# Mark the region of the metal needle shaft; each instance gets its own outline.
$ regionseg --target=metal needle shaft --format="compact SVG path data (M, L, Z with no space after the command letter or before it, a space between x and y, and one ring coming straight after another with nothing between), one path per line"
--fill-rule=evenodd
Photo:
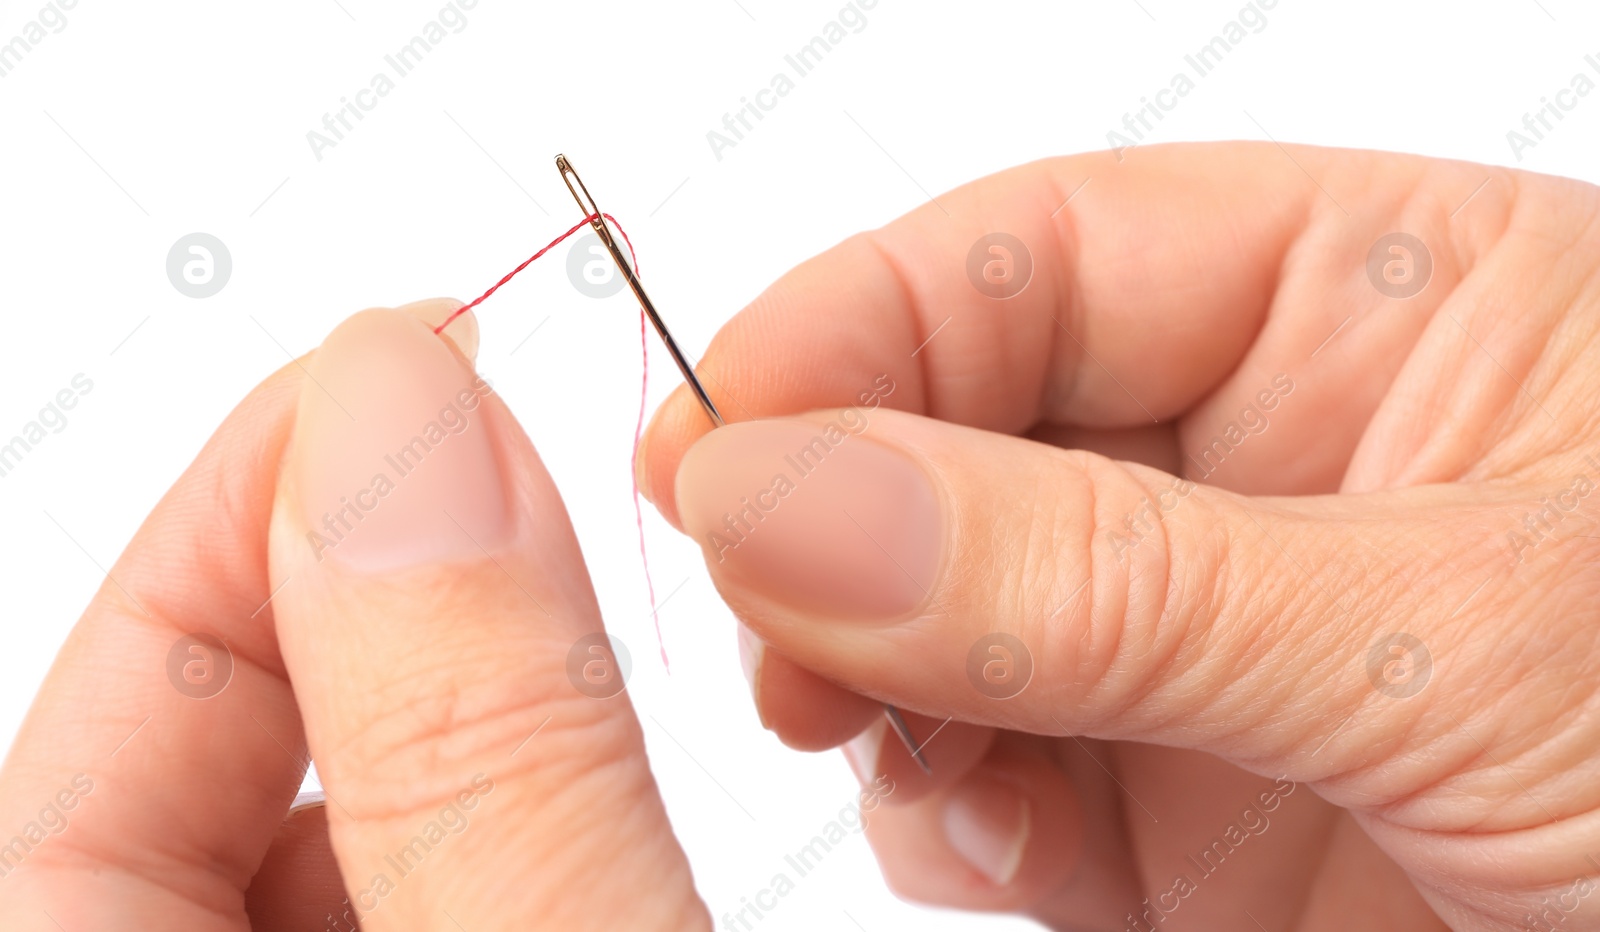
M591 226L608 252L685 379L714 425L720 428L725 423L696 374L661 318L612 232L604 214L565 155L557 154L556 165L566 185L585 215L592 217ZM931 768L899 710L894 705L884 704L885 716L891 728L901 740L910 755L924 773L932 774Z
M725 423L691 366L664 323L610 229L605 217L565 155L556 155L556 164L571 193L585 214L594 217L590 224L613 259L624 279L665 345L684 378L715 425L720 427Z

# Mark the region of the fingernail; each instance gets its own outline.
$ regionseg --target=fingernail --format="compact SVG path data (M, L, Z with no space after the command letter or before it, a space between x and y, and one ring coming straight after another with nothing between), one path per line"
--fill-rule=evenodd
M736 625L741 666L750 688L758 716L764 728L770 728L762 710L760 669L765 650L765 643L743 624Z
M454 344L469 362L476 362L480 344L479 324L475 315L469 311L453 317L463 305L461 301L450 298L433 298L407 304L397 309L421 320L435 330L449 321L448 325L437 335Z
M928 598L941 552L943 520L931 481L921 466L900 450L871 438L866 413L848 408L824 424L790 419L736 423L710 432L687 452L677 476L677 501L686 532L700 542L718 575L778 601L803 609L862 618L891 618L911 611Z
M879 717L874 721L873 725L844 745L843 751L857 778L864 785L872 784L880 776L879 765L883 740L887 725L883 718Z
M1020 867L1031 829L1031 808L1027 799L1013 785L981 775L968 776L944 804L943 819L945 835L953 851L963 860L997 886L1007 885L1014 879Z
M318 562L331 559L360 572L379 573L430 563L475 558L507 540L513 528L484 402L490 388L421 320L397 310L371 310L355 315L332 332L312 358L299 403L291 468L305 524L306 545Z

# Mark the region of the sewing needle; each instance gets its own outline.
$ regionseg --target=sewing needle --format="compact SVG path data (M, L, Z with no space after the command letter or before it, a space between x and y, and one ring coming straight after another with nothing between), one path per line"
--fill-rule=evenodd
M603 213L567 157L559 153L555 158L557 168L570 192L585 215L591 217L591 225L670 354L686 382L715 426L720 428L725 422L639 281L633 268L617 242ZM900 712L894 705L884 703L884 713L889 725L904 745L910 755L924 773L931 774L931 768Z

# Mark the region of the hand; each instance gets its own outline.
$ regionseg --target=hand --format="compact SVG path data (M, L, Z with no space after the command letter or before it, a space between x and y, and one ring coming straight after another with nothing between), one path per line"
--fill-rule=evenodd
M602 627L574 534L548 473L501 400L471 370L477 330L466 315L439 338L429 328L460 304L438 301L359 314L337 328L317 352L272 376L238 407L136 535L61 651L0 774L0 929L13 932L145 929L290 930L426 930L710 928L681 850L670 832L627 696L568 675L572 645ZM310 752L329 801L284 821Z
M647 496L704 549L715 583L740 618L757 706L767 726L797 748L847 747L863 781L887 772L898 786L867 830L890 884L906 898L970 909L1025 912L1058 929L1421 929L1595 928L1600 921L1600 611L1599 607L1600 370L1591 362L1600 328L1595 188L1572 181L1423 158L1259 144L1160 146L1037 162L969 185L798 266L719 333L699 369L730 426L713 431L687 391L678 391L650 425L640 466ZM905 708L934 768L925 778L879 722L882 701ZM1031 280L1016 248L991 253L973 243L1001 231L1031 252ZM1421 240L1395 252L1375 242L1397 230Z

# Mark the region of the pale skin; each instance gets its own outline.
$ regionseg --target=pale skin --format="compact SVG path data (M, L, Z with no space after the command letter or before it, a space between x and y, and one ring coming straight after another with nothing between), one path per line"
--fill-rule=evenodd
M708 347L700 367L733 432L752 418L834 419L884 372L895 381L862 436L920 464L943 511L940 569L918 608L867 620L787 604L710 558L710 575L746 630L757 710L784 742L813 751L854 743L858 771L895 781L866 831L892 889L917 902L1026 914L1057 930L1118 930L1166 893L1161 930L1517 929L1600 925L1600 739L1600 570L1595 569L1600 451L1600 372L1586 356L1600 338L1596 188L1572 181L1415 157L1251 143L1144 148L1048 160L979 180L800 265L733 319ZM414 343L454 302L358 314L304 361L276 373L241 404L135 537L64 647L0 773L0 835L10 837L80 771L96 786L0 886L0 927L25 931L111 928L132 914L161 929L314 928L479 773L493 775L465 833L368 912L365 929L510 928L711 928L651 777L630 701L582 696L566 677L567 649L601 620L556 488L507 407L491 395L479 413L516 519L502 541L397 574L308 558L298 508L296 414L340 375L334 345L371 334ZM683 389L655 415L637 466L645 494L676 527L700 526L679 504L710 423ZM226 692L202 703L177 694L163 670L173 640L198 630L224 637L238 664ZM1036 268L1027 289L1003 301L978 294L965 271L971 243L999 230L1027 244ZM966 676L969 647L996 630L1019 637L1035 661L1034 680L1008 700L985 695ZM1382 295L1365 271L1369 247L1395 230L1419 237L1434 261L1427 288L1407 299ZM1203 475L1190 460L1283 374L1292 381L1255 431ZM882 701L895 702L929 741L930 778L889 738L872 761ZM1372 644L1403 632L1431 658L1421 691L1397 688L1417 667L1368 669ZM1173 487L1174 473L1197 483L1129 548L1113 543L1144 500ZM1268 810L1212 875L1187 863L1249 808ZM283 825L309 753L335 802ZM952 842L948 804L958 798L995 841L979 859ZM446 346L466 380L477 337L467 316ZM1179 872L1199 878L1186 896L1169 895ZM453 470L454 446L426 464Z

